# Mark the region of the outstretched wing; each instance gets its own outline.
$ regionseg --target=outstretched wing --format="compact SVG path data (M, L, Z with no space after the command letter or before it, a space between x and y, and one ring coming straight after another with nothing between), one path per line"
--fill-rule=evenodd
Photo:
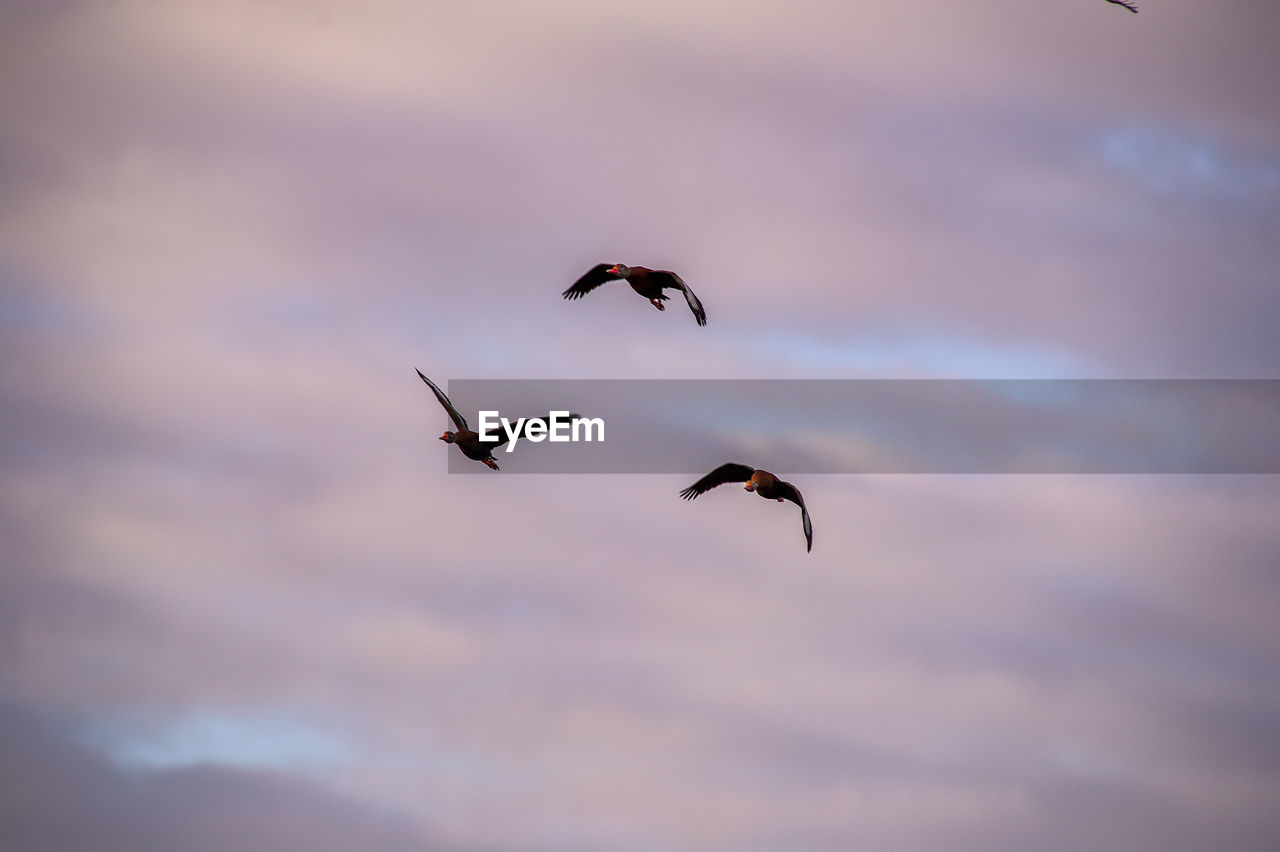
M1121 6L1134 13L1138 13L1138 9L1135 3L1129 2L1126 0L1106 0L1106 2Z
M726 463L712 471L687 488L682 490L680 494L683 499L690 500L715 487L730 482L746 482L750 479L755 469L749 466L735 463Z
M681 289L690 308L694 315L699 326L705 326L707 322L705 309L699 299L678 274L669 271L661 270L650 273L650 278L656 281L663 288Z
M807 551L811 552L812 546L812 524L801 494L794 486L789 483L779 481L777 495L796 504L802 509L802 524L807 543Z
M570 287L561 294L565 299L573 300L581 297L605 283L621 277L608 271L614 264L601 263L595 266L581 277Z
M447 412L458 430L466 431L470 431L465 419L453 406L447 396L429 379L419 370L416 371L422 379L431 389L441 404Z

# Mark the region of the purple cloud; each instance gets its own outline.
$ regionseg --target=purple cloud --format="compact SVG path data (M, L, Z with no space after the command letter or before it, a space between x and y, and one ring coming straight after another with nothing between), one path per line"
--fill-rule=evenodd
M233 2L217 6L127 2L6 5L0 16L0 460L2 783L5 836L24 848L981 848L1274 846L1277 555L1273 477L806 476L802 487L817 531L813 554L803 553L793 513L741 493L684 504L684 476L449 476L439 411L411 370L451 379L911 378L1276 378L1278 92L1274 10L1171 1L1120 17L1103 4L733 4L648 2L467 5ZM707 305L708 327L616 292L569 305L558 293L603 260L677 269ZM775 447L844 455L865 451L852 435L718 433L672 413L645 441L695 454L732 449L769 468ZM79 738L106 719L113 744L186 764L122 768Z

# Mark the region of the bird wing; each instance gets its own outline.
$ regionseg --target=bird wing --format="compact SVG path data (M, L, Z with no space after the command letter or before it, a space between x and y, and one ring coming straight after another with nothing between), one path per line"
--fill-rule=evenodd
M730 482L745 482L751 479L755 469L749 466L735 463L726 463L707 474L692 485L679 493L683 499L690 500L715 487Z
M599 263L581 277L570 287L561 294L565 299L573 300L581 297L605 283L616 280L620 277L607 271L614 265L606 263Z
M705 326L707 322L705 309L698 298L687 284L677 273L662 270L653 272L650 277L659 281L661 287L680 289L683 293L689 306L695 317L698 325ZM661 283L665 280L671 283Z
M453 406L445 393L443 392L429 379L419 370L416 371L422 379L431 389L441 404L445 409L458 429L464 431L470 431L465 419Z
M1129 2L1126 0L1106 0L1106 2L1121 6L1134 13L1138 13L1138 9L1135 3Z
M799 490L789 483L779 481L779 487L778 496L797 504L802 509L802 524L807 543L807 551L811 552L812 546L812 526L809 514Z

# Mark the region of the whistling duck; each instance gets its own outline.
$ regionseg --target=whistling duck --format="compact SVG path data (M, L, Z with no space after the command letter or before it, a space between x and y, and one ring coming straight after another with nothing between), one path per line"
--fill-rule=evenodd
M691 500L714 487L731 482L746 482L745 491L754 491L763 498L781 501L788 500L798 505L802 512L802 525L807 544L807 552L812 550L812 524L801 494L792 484L779 479L772 473L736 463L725 463L679 493L684 499Z
M1133 13L1138 13L1139 10L1135 4L1126 0L1106 0L1106 2L1121 6Z
M562 294L565 299L574 300L612 280L626 280L636 293L646 298L659 310L665 310L662 302L668 299L662 290L675 289L681 290L699 326L706 326L706 313L701 302L680 276L671 271L650 269L640 266L601 263L592 268Z
M479 434L470 429L465 419L451 403L447 395L418 369L417 374L429 386L456 426L458 431L445 431L439 439L448 443L456 444L466 457L482 462L494 470L500 469L491 452L508 442L509 437L505 429L499 429L495 440L482 442ZM516 438L524 437L530 420L525 417L513 431ZM568 415L570 419L579 417L575 412Z

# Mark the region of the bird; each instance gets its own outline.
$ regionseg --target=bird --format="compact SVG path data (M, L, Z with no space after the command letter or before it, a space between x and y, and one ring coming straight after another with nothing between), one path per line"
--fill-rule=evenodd
M464 455L471 459L482 462L495 471L500 469L492 454L494 450L507 443L511 437L519 438L525 435L531 419L525 418L518 422L513 435L508 435L505 429L499 431L496 435L489 433L494 439L481 442L479 433L470 429L465 418L454 407L446 394L418 369L417 374L429 386L456 426L458 431L445 431L439 439L448 443L456 444ZM572 420L581 416L571 412L567 417Z
M731 482L746 482L745 491L754 491L764 499L788 500L798 505L802 513L802 525L807 545L807 552L811 552L813 535L810 517L801 494L791 483L783 481L768 471L753 468L747 465L730 462L722 465L704 476L692 485L679 492L682 499L691 500L714 487Z
M627 266L620 263L615 264L599 263L587 272L562 294L566 300L578 299L605 283L615 280L626 280L636 293L646 298L659 310L665 310L662 302L668 299L662 290L675 288L682 292L699 326L705 326L707 322L706 312L697 296L678 274L665 270L655 270L640 266Z
M1121 6L1126 9L1135 14L1139 11L1135 3L1129 2L1126 0L1106 0L1106 2Z

